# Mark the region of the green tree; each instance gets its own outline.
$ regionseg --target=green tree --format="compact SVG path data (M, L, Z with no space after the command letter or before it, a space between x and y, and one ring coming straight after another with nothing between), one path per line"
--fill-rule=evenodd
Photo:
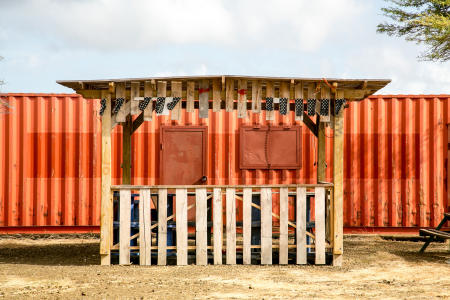
M383 14L392 20L392 23L385 23L377 25L377 32L381 33L385 33L391 36L405 37L406 40L427 45L427 50L419 56L420 59L434 61L439 61L443 62L450 59L450 0L384 0L392 5L388 7L382 8Z

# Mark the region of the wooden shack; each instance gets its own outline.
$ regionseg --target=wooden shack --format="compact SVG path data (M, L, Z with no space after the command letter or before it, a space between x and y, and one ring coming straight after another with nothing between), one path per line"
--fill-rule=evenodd
M265 264L342 264L343 246L343 114L347 101L361 100L385 86L391 80L233 76L217 76L158 77L123 79L57 81L63 85L73 89L87 99L101 99L102 139L101 264L108 265L117 257L119 264L130 264L134 256L141 265L165 265L174 260L179 266L194 262L199 265L214 264L258 263ZM155 185L132 185L132 145L132 135L145 122L151 122L153 135L149 153L158 177ZM316 139L316 152L307 155L316 157L317 183L303 183L297 178L302 166L302 130L310 130ZM122 185L111 185L111 132L115 126L122 126ZM333 182L325 182L325 139L327 126L328 138L333 139ZM235 180L236 176L253 177L251 181ZM226 120L217 124L210 119Z

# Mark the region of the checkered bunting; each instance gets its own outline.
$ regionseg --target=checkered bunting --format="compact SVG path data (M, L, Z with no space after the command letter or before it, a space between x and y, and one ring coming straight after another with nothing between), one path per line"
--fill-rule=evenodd
M165 103L165 97L157 97L156 106L155 104L155 109L156 113L161 114L163 112Z
M142 111L146 110L145 109L148 105L151 100L151 97L144 97L144 100L139 102L139 109Z
M335 115L339 114L340 110L341 109L344 104L345 106L346 100L347 99L336 99L335 102Z
M114 113L112 114L116 114L119 111L125 100L124 98L117 98L115 102L115 105L112 112Z
M282 115L286 115L287 113L287 109L288 99L286 98L281 98L280 97L279 102L280 108L279 106L280 114Z
M167 105L168 110L173 110L173 109L176 105L181 99L181 97L173 97L173 100L169 103Z
M315 115L316 99L308 99L307 102L307 111L309 116L313 116Z
M99 115L101 116L103 115L106 108L106 99L101 99L100 103L101 105L100 112L99 110Z
M329 99L323 99L321 100L320 101L320 115L323 116L328 116L329 114Z
M300 99L295 99L295 111L297 117L298 115L298 117L303 115L303 99L299 98Z
M266 110L268 111L272 111L274 110L273 103L273 97L266 97Z

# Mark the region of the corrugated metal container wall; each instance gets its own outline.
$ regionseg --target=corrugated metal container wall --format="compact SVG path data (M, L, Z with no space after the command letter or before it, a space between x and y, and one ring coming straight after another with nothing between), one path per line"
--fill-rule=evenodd
M361 227L436 226L448 205L446 181L447 137L447 124L449 120L449 96L373 96L363 101L351 103L350 108L345 110L345 135L344 148L346 160L344 167L344 225ZM0 183L0 226L98 226L100 214L100 134L101 126L98 114L98 101L86 100L76 95L5 94L9 107L5 106L0 117L0 143L5 146L0 148L0 161L2 173ZM236 113L214 113L210 111L210 119L199 119L196 114L184 113L179 125L208 125L208 172L209 184L219 184L314 183L316 176L316 139L303 125L302 140L302 169L279 171L239 171L239 141L237 131L242 124L265 123L265 116L249 113L250 119L238 119ZM158 117L156 122L145 122L132 136L132 184L159 184L159 129L162 124L172 124L168 117ZM113 184L120 184L121 165L121 127L117 126L113 132ZM327 165L332 167L332 131L327 130ZM287 120L277 117L274 123L289 124ZM328 167L326 172L327 180L331 180L332 168Z

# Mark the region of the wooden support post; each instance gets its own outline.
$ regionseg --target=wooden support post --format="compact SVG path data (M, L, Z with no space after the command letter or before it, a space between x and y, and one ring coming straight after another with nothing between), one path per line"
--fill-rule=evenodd
M238 118L246 118L247 114L247 81L242 79L241 79L239 80L238 81Z
M180 99L179 101L172 110L171 115L171 120L181 120L181 113L182 99L181 101L182 93L182 82L180 81L172 81L171 84L172 97L179 97Z
M101 135L102 139L101 176L101 215L100 220L101 226L100 247L101 265L110 265L111 262L110 251L112 241L111 236L113 213L113 206L111 194L111 94L107 91L102 91L102 99L106 99L106 108L102 117L102 130Z
M318 128L317 147L318 147L317 152L317 181L318 183L323 182L325 181L326 171L326 155L325 142L326 144L325 137L325 123L320 121L318 115L317 124Z
M125 123L123 123L122 146L122 184L126 185L131 184L131 137L133 129L132 116L128 115Z
M186 112L194 112L194 105L195 87L195 82L193 81L189 81L187 82L186 99Z
M199 118L208 118L209 104L209 80L204 79L206 80L201 80L199 83Z
M260 113L261 111L261 103L262 93L261 82L258 80L253 80L252 83L252 111L255 113Z
M342 107L337 115L335 113L334 120L334 127L333 162L334 163L333 170L333 181L334 185L333 190L333 225L332 233L333 231L333 266L342 266L343 242L343 174L344 158L343 153L344 141L343 124L344 108ZM336 99L344 99L343 91L337 90L336 95Z

